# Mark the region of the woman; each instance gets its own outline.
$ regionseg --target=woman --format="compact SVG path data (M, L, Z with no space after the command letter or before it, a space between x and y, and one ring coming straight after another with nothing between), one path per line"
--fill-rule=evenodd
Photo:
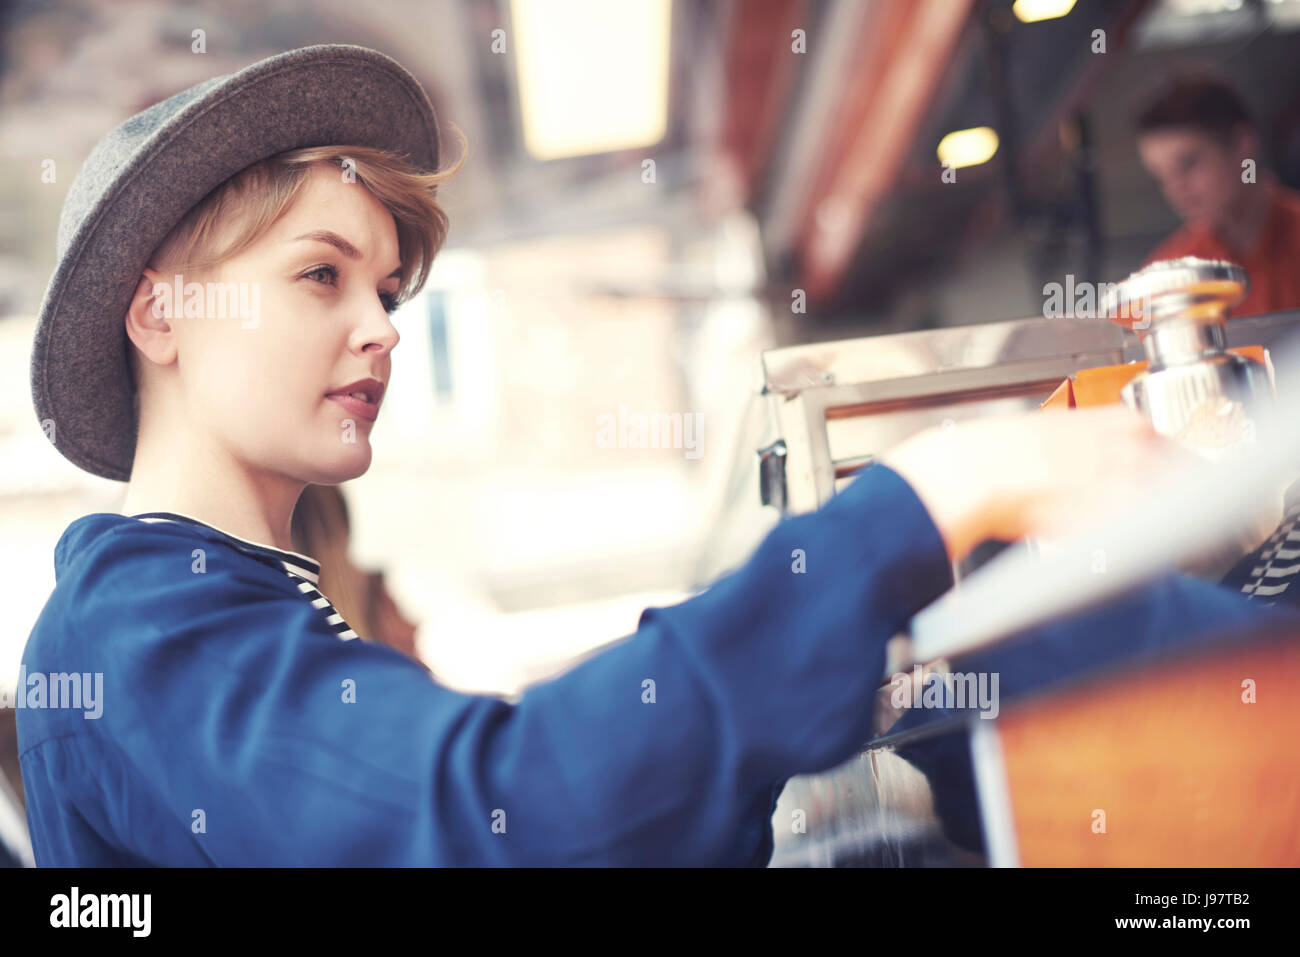
M60 260L43 306L32 365L37 412L62 454L93 473L130 482L122 512L76 519L56 546L57 585L26 646L19 731L29 824L38 865L764 864L772 853L771 807L785 777L833 767L870 734L869 700L884 671L884 643L951 584L950 565L982 540L1054 532L1107 486L1148 481L1173 461L1170 447L1124 409L990 420L920 434L884 456L817 513L788 519L771 532L745 565L682 605L646 610L635 633L511 702L444 689L411 659L356 635L319 589L319 562L292 549L291 514L306 485L333 485L364 474L398 336L389 313L419 288L446 232L435 116L416 80L390 59L361 47L327 46L298 49L189 90L128 120L95 149L70 191L60 231ZM56 703L54 673L76 673L95 693L99 715ZM213 315L212 290L239 290L239 315Z

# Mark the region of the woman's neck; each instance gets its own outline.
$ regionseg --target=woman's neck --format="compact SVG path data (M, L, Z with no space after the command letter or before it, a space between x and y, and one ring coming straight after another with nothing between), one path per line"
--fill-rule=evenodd
M192 442L168 443L167 449L152 448L148 442L139 443L126 495L118 511L127 516L156 511L167 511L187 515L243 539L294 552L291 531L292 512L306 484L252 469L215 449L194 449Z

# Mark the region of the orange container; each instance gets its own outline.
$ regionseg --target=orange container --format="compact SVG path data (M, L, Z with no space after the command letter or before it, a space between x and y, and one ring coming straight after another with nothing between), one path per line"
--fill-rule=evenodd
M1084 369L1064 380L1040 406L1045 409L1087 407L1121 403L1121 389L1148 366L1148 361L1135 361L1123 364ZM1258 345L1229 348L1230 353L1253 359L1264 364L1268 371L1270 382L1274 381L1273 367L1267 349Z

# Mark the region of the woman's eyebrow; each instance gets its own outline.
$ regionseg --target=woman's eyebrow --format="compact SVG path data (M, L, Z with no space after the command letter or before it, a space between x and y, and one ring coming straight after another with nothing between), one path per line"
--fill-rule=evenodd
M325 243L334 247L349 259L360 259L364 257L357 248L342 236L330 230L317 230L295 237L294 241L311 241ZM400 278L401 268L400 266L385 278Z

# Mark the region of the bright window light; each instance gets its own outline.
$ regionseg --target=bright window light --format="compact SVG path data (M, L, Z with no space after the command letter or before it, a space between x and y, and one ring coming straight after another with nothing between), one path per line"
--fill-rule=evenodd
M1063 17L1069 13L1075 5L1076 0L1016 0L1013 6L1013 12L1018 19L1026 23L1035 22Z
M937 149L938 158L944 165L956 168L980 165L990 160L996 152L999 144L997 133L990 127L986 126L951 132L942 138Z
M661 141L667 131L667 113L671 0L510 0L525 145L532 157L545 160L647 146Z

